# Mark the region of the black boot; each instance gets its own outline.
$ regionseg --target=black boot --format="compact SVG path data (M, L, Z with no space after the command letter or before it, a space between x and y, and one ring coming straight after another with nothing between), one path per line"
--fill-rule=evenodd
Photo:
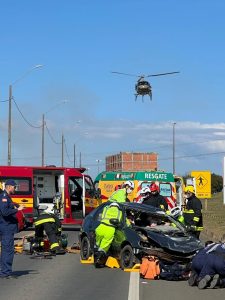
M97 251L96 253L95 251L94 258L95 267L97 268L104 267L105 265L106 259L107 259L106 255L104 251Z
M197 284L198 275L195 271L191 271L190 278L189 276L188 282L189 286L196 286Z
M215 274L213 277L211 282L210 283L209 288L213 289L214 288L217 286L219 287L220 285L220 281L221 281L219 277L219 274Z
M200 289L204 289L208 287L209 286L212 279L213 278L209 275L204 276L199 282L198 285L199 290Z

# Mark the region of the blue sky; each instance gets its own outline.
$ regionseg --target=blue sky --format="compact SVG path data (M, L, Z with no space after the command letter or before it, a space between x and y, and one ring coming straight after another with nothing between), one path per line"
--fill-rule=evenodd
M71 1L56 1L0 0L0 41L1 45L0 70L0 164L7 164L8 103L9 85L13 83L13 94L14 100L12 110L12 165L41 165L41 128L42 116L44 112L48 130L45 131L45 164L61 165L61 141L63 133L65 139L64 162L65 166L74 166L74 143L76 147L76 164L79 164L79 153L81 152L82 163L93 177L104 168L105 156L123 151L146 152L157 152L159 156L159 168L169 172L173 169L173 125L175 121L175 151L176 173L183 175L193 170L207 170L222 175L225 150L225 103L224 99L225 89L225 21L224 16L225 4L223 0L210 1L206 0L157 0ZM114 74L110 71L115 71L140 75L146 75L180 70L180 74L149 78L153 91L153 100L146 99L134 101L135 77ZM36 64L43 64L42 68L31 70Z

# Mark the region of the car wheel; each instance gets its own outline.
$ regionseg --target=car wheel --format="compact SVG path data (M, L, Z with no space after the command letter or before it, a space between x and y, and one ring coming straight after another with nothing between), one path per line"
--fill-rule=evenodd
M80 252L80 256L82 260L87 260L90 256L91 249L90 248L90 244L89 240L87 236L85 236L81 241Z
M122 249L120 253L120 265L122 269L128 268L132 268L134 264L134 257L135 259L133 249L130 245L127 245L123 248Z

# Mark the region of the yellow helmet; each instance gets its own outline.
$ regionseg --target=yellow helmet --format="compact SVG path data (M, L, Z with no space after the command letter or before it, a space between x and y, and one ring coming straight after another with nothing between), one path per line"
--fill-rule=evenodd
M187 192L195 194L195 191L194 186L190 185L186 186L184 191L186 192L184 193L189 193Z

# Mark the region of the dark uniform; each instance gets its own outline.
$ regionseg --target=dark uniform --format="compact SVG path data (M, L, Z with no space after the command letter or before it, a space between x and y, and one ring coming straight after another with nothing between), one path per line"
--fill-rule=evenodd
M199 289L203 289L207 287L212 288L217 287L215 286L221 287L225 287L225 244L221 243L213 243L198 252L192 261L192 279L194 275L195 276L194 280L189 280L192 284L189 285L194 285L198 284Z
M16 214L18 210L17 209L14 205L11 198L8 193L5 191L0 194L0 228L1 250L1 268L0 277L6 277L11 275L12 273L12 267L14 255L14 234L18 232L18 223L17 219Z
M160 208L166 211L168 210L168 205L164 197L158 193L154 194L150 194L150 196L144 199L143 204L150 205L155 207Z
M209 251L204 264L204 265L199 275L199 278L207 279L205 281L202 282L208 284L206 283L208 277L209 281L212 289L216 286L225 287L225 243L214 245L218 247L216 247L212 248L210 252ZM216 273L218 277L216 277L215 286L213 284L213 287L210 281L211 281L214 275L216 275ZM205 286L202 287L205 288Z
M53 214L48 213L44 213L39 215L36 219L34 223L35 227L35 238L41 243L43 240L44 235L44 231L45 231L48 237L50 245L50 250L57 253L62 254L65 252L61 247L59 243L60 238L62 229L60 220Z
M194 195L196 194L192 194L190 198L189 196L186 206L186 207L183 212L184 224L191 228L192 228L192 232L198 239L200 234L200 233L203 229L202 207L201 201Z

